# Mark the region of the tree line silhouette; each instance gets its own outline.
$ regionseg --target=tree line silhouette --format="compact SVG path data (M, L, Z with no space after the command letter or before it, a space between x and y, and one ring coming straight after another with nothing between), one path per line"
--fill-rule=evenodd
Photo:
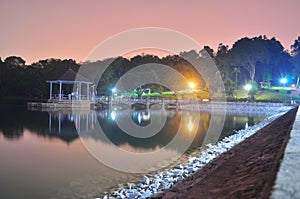
M25 60L17 56L11 56L4 59L4 62L0 57L0 99L19 99L28 100L47 99L49 94L49 86L45 81L58 79L62 75L70 68L77 72L82 65L86 66L91 65L96 67L100 67L106 63L111 63L105 71L101 78L97 87L98 94L104 95L109 93L111 89L121 76L131 69L141 64L154 63L168 65L183 74L187 79L197 82L203 89L205 86L200 74L196 73L195 69L192 65L179 55L170 55L162 58L152 55L138 55L129 59L122 57L113 58L94 62L77 63L74 59L46 59L27 65ZM236 41L230 49L229 46L220 43L216 52L207 45L204 49L213 60L221 73L225 86L227 94L231 95L234 89L250 81L254 82L269 81L274 85L279 84L279 79L287 76L290 82L295 84L300 73L300 35L291 46L290 51L286 50L278 40L274 37L269 39L265 35L251 38L245 37ZM190 56L196 56L201 57L201 51L193 50L181 53ZM160 86L156 85L156 89ZM162 91L165 88L161 87Z

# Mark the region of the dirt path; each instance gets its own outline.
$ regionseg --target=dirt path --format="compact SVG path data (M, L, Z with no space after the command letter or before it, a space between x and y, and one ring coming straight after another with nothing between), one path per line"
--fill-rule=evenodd
M295 116L297 110L293 109L281 117L277 119L243 142L234 147L226 153L222 155L199 171L185 180L177 184L171 189L166 191L162 194L158 195L156 198L211 198L269 198L284 151Z

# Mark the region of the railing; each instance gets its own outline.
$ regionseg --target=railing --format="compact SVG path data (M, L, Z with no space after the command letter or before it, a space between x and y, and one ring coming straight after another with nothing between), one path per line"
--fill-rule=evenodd
M60 100L58 99L63 100L92 100L92 98L90 95L89 97L86 95L76 95L76 96L69 94L54 94L51 96L51 100Z
M156 103L160 104L167 103L177 103L181 101L179 100L173 99L169 99L157 97L144 97L140 98L124 97L107 97L109 98L104 97L96 98L96 102L108 104L109 102L109 101L113 104L128 104L141 103L148 104L146 103L152 104Z

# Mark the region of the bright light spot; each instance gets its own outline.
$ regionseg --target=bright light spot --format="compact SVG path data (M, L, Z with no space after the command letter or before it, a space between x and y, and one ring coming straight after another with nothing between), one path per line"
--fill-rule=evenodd
M138 123L141 124L142 120L142 113L138 113L138 117L137 120L138 118Z
M117 91L118 90L114 87L113 89L112 87L112 93L116 93Z
M246 84L244 87L244 88L246 91L250 91L252 88L251 84Z
M206 102L210 101L208 100L210 99L204 99L201 101Z
M294 84L292 84L291 87L296 87L296 85Z
M195 83L191 82L189 82L189 87L192 89L196 88L195 87Z
M189 120L188 125L188 130L191 132L192 131L194 126L192 120Z
M279 81L283 84L286 84L287 83L287 79L285 78L283 78Z
M110 115L112 120L114 121L116 118L116 112L114 111L112 111Z
M142 118L144 121L148 121L150 118L150 112L146 113L144 113L142 114Z

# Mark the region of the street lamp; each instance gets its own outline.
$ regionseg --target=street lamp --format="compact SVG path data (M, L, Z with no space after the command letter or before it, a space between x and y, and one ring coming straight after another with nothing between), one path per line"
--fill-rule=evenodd
M283 86L284 88L285 86L285 85L287 82L287 78L283 78L281 79L280 80L280 81Z
M246 84L244 87L244 89L248 92L252 89L252 85L250 84Z
M252 85L250 84L246 84L244 87L244 89L248 92L249 98L251 101L253 98L253 93L251 92L252 88Z
M117 91L117 90L115 87L111 89L111 90L114 95Z
M193 82L189 82L189 87L192 89L196 88L195 87L195 83Z

